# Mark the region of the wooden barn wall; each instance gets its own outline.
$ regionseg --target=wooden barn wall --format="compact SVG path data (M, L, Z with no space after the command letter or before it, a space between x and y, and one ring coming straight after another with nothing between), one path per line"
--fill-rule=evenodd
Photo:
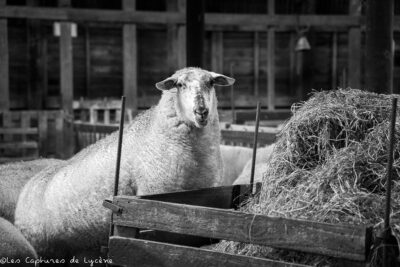
M161 81L173 73L168 73L167 56L167 47L166 42L167 38L167 34L166 30L148 30L140 29L138 32L138 91L139 97L145 98L159 96L161 92L155 88L155 83Z
M10 19L8 26L9 50L9 79L10 89L11 107L15 109L20 109L25 107L29 104L27 103L28 87L28 54L27 37L26 20L18 19Z
M253 107L259 97L266 99L268 79L267 31L254 32L229 30L231 31L206 31L204 54L205 68L229 75L231 71L237 81L234 86L235 102L242 107ZM122 26L114 24L90 24L78 24L78 36L73 39L73 82L75 99L83 98L119 98L123 91ZM9 19L8 25L11 109L31 109L31 101L36 89L42 91L46 101L42 108L60 108L60 80L59 37L53 36L53 21L40 21L40 28L43 33L41 42L46 52L41 59L44 63L41 70L45 81L40 87L31 83L29 74L32 70L29 48L38 40L29 35L29 21L22 19ZM349 46L348 31L332 32L311 30L306 34L311 46L311 51L304 52L306 85L309 90L329 89L341 86L347 87L348 74ZM168 62L167 27L138 27L137 33L138 51L138 87L139 107L144 108L156 103L160 92L154 88L154 83L172 74ZM296 32L279 32L275 32L275 94L277 98L278 106L290 106L296 93L296 70L297 58L294 46L298 36ZM282 0L274 2L276 14L348 14L349 0L315 0L301 1ZM252 13L263 14L268 12L267 1L222 0L218 1L206 0L206 12L229 13ZM120 1L113 2L98 0L84 1L72 0L73 8L121 9ZM400 32L395 32L394 36L396 47L394 62L394 88L400 88ZM137 10L166 11L166 0L137 0ZM216 90L222 106L230 107L230 88L225 87ZM24 0L8 0L7 5L26 5ZM52 0L39 0L40 6L56 6ZM364 53L361 59L361 88L364 81ZM395 13L400 15L400 0L395 0ZM363 32L360 50L365 51L365 36ZM308 3L314 3L312 10L307 7Z

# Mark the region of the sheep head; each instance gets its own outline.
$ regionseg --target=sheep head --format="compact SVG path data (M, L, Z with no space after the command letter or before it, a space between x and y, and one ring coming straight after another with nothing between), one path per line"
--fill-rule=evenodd
M185 120L200 128L206 126L210 119L218 114L212 114L217 112L217 104L214 86L227 86L232 85L235 81L235 79L213 72L197 68L190 67L176 71L172 76L160 82L156 83L157 88L164 91L166 90L177 93L176 102L177 113Z

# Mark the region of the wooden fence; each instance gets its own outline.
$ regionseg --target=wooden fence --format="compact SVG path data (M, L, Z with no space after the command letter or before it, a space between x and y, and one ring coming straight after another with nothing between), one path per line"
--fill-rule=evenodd
M79 122L75 122L74 127L76 151L80 150L115 131L118 129L118 125L95 124ZM221 144L230 145L249 147L253 147L254 126L234 125L230 125L227 128L225 124L222 124L221 135ZM266 127L260 127L258 138L258 146L264 146L274 142L278 131L276 128Z
M0 111L0 162L4 162L34 159L40 157L62 157L63 145L64 121L62 111Z
M250 191L249 185L232 186L211 188L137 197L125 196L115 196L112 202L105 201L104 206L114 211L113 221L115 228L114 236L110 236L108 251L113 263L131 266L159 266L160 262L164 266L304 266L296 264L245 256L233 255L215 251L202 247L220 239L267 246L328 256L337 258L343 263L339 266L365 266L371 253L372 229L371 225L355 225L332 224L285 218L272 217L256 214L251 214L235 210L248 195Z

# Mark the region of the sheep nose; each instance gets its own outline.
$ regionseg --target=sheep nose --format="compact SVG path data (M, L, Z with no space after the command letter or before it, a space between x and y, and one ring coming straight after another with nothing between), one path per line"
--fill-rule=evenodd
M195 114L201 117L202 118L204 118L208 116L209 110L207 108L203 107L199 107L194 110Z

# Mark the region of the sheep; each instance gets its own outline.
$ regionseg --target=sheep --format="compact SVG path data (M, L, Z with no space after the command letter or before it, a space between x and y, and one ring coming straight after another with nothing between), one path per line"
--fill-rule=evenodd
M0 217L0 265L5 264L6 267L7 265L14 266L34 266L34 262L37 258L36 252L30 243L29 243L18 229L6 219Z
M247 163L252 157L253 149L247 147L235 146L224 145L220 145L221 154L223 163L223 177L219 184L219 185L224 186L228 186L233 184L233 183L238 177Z
M34 175L47 166L57 164L63 161L60 160L51 159L36 159L38 160L24 161L5 164L0 165L0 216L8 220L13 223L14 221L14 215L18 197L23 187L28 181Z
M132 195L142 195L208 187L216 185L222 174L222 163L219 144L220 136L217 102L214 85L228 86L233 84L234 79L223 75L193 67L180 70L168 78L155 84L163 93L157 105L139 115L125 128L122 149L119 194ZM112 196L117 148L117 132L86 148L70 159L65 166L47 168L32 178L24 187L18 201L15 217L15 224L33 245L40 255L54 255L59 251L79 251L96 248L106 243L109 224L110 214L102 205L103 200Z
M275 146L276 145L272 144L262 148L258 149L257 152L255 169L254 176L254 182L261 182L263 177L263 175L268 168L269 166L269 161L273 152ZM240 184L249 184L250 182L252 159L250 159L246 164L241 173L238 177L234 182L233 185Z

